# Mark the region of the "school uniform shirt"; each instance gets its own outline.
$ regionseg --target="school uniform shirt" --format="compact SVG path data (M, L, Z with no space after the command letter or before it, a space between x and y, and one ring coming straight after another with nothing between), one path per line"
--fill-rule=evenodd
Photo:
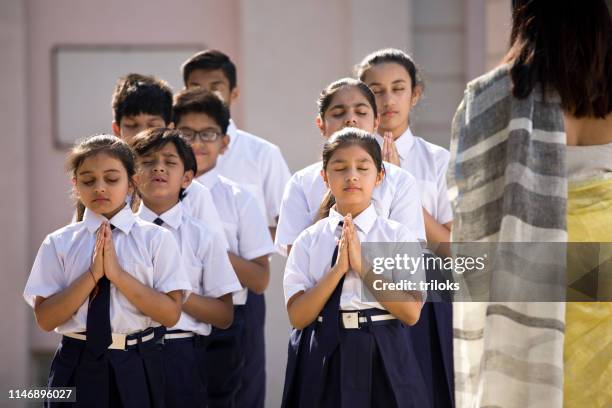
M419 137L415 137L409 127L395 142L400 158L400 167L413 175L416 179L420 188L422 205L438 223L443 224L450 222L453 218L452 211L447 193L446 174L450 157L450 152L442 147L426 141ZM380 135L375 136L382 149L384 139Z
M275 249L280 253L286 255L287 246L292 244L301 232L313 224L327 189L320 173L323 166L322 162L318 162L295 173L285 187L281 206L280 215L275 238ZM372 196L372 203L378 215L394 220L408 227L420 241L426 242L425 230L423 217L420 191L416 180L411 174L390 163L384 162L385 176L380 185L374 188Z
M190 215L204 223L209 228L219 235L218 237L227 250L228 246L223 227L221 223L217 209L213 202L211 194L208 188L195 180L185 189L182 201L185 208Z
M178 247L171 233L155 225L138 218L127 205L109 221L116 228L111 232L118 261L123 270L137 279L142 283L164 294L176 290L191 291L191 285L182 265ZM42 243L35 260L23 294L27 302L33 307L36 296L49 297L63 290L90 268L96 240L96 234L105 217L86 209L83 221L68 225L48 235ZM147 328L161 326L158 322L143 314L111 283L110 290L110 320L112 332L126 334L137 332ZM86 328L88 305L87 299L69 320L57 327L55 331L59 333L84 332Z
M143 219L152 223L157 217L163 221L162 227L170 231L178 244L182 266L191 283L192 293L213 298L217 298L242 289L229 260L226 249L213 232L200 221L189 215L180 201L179 203L161 215L157 215L142 203L138 215ZM178 322L171 330L177 329L187 331L191 331L203 335L208 335L211 330L211 324L200 322L183 311Z
M227 132L230 137L230 143L225 153L219 156L216 167L219 174L239 184L241 188L250 192L255 198L262 212L267 218L268 226L275 226L278 215L284 187L290 176L290 172L279 148L275 145L263 139L237 128L231 119Z
M210 190L214 202L217 207L229 246L229 251L245 259L249 260L273 253L274 248L264 215L257 204L254 197L249 192L244 190L236 183L220 175L218 170L214 168L197 179ZM233 298L234 305L245 305L248 294L248 288L243 288L239 291L234 293Z
M320 220L300 234L293 245L286 264L284 279L284 288L285 302L287 303L291 297L300 291L306 291L316 285L331 269L331 261L341 229L337 224L345 218L332 208L328 217ZM416 235L406 226L395 221L386 219L378 215L373 205L369 207L353 219L361 243L368 242L394 243L413 242L418 242ZM340 310L358 310L372 308L385 310L381 303L366 301L366 294L362 294L362 281L355 271L349 271L345 276L341 293ZM424 270L420 268L410 277L394 273L394 278L418 281L424 281ZM410 256L421 257L420 245L412 245ZM422 292L423 301L427 292Z

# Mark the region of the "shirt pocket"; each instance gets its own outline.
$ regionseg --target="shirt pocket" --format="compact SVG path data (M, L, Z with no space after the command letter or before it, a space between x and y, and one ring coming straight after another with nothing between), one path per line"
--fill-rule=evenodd
M238 226L234 223L222 222L222 226L231 251L232 252L238 255Z
M187 262L184 266L187 277L192 287L190 291L185 294L185 300L190 293L195 293L199 295L203 295L205 290L204 273L205 273L203 263L197 262Z
M155 288L156 281L154 275L154 269L152 265L151 266L140 263L130 263L122 267L124 271L128 273L139 281L143 284L152 288Z

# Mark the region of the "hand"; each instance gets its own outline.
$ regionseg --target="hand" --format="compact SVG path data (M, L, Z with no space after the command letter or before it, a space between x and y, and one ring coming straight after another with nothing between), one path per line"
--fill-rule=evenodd
M361 255L361 246L358 235L356 230L355 225L350 214L348 214L345 220L345 225L347 226L348 236L348 248L350 269L357 273L363 279L364 271L362 270Z
M102 225L98 230L96 234L96 240L93 254L92 263L90 269L92 275L96 282L104 276L104 229Z
M338 242L338 254L334 268L339 271L344 275L349 269L348 243L347 237L348 235L346 224L346 221L343 226L341 236Z
M382 152L383 160L398 166L400 166L400 162L399 153L394 142L392 132L385 132L383 137L384 137L383 147Z
M103 225L104 231L104 273L108 279L112 282L123 274L124 272L118 262L112 238L112 232L108 223L104 221Z

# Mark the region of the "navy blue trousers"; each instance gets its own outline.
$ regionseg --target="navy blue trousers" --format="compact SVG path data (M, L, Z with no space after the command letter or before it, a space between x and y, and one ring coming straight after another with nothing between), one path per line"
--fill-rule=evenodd
M374 325L360 329L342 329L340 344L327 360L318 351L317 337L319 325L315 323L301 331L294 330L290 343L282 407L345 407L349 408L372 407L430 407L426 386L416 359L408 332L409 328L396 319L384 325Z
M265 326L265 300L264 295L260 295L249 291L245 308L245 324L243 348L244 358L244 365L241 375L241 386L237 394L237 406L241 408L245 407L252 408L263 408L265 400L266 379L265 342L264 334Z
M162 356L160 343L153 340L133 346L126 350L109 350L99 358L94 357L85 347L85 341L70 338L64 336L55 354L51 367L48 384L51 387L76 387L76 403L61 403L57 402L45 403L45 407L91 407L95 408L120 407L131 408L156 407L164 407L164 380Z
M190 338L165 340L163 348L163 363L165 379L165 402L167 408L177 408L186 407L203 408L207 406L207 394L206 385L203 381L201 373L207 370L202 364L199 354L204 353L204 345L200 335Z
M244 329L245 323L244 306L234 306L234 323L226 330L214 328L208 337L205 354L206 376L208 403L210 408L220 407L227 408L237 407L237 393L241 386L241 377L244 364Z

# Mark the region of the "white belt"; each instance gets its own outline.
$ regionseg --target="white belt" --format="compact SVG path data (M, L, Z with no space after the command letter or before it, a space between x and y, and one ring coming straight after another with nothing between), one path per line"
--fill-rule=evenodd
M165 340L173 339L190 338L195 336L195 333L191 332L180 332L176 333L167 333L163 336Z
M357 311L353 312L341 312L341 316L342 324L343 328L348 329L358 329L360 323L366 323L368 320L368 318L364 316L359 317L359 313ZM375 315L369 317L372 322L377 321L392 320L397 318L391 314L383 314L381 315ZM322 316L318 316L317 319L318 322L322 322L323 320Z
M112 349L125 350L127 346L137 345L139 339L127 339L128 334L112 333L112 342L107 349ZM64 336L84 341L86 340L86 334L74 333L63 333ZM155 335L154 331L151 331L151 333L140 338L140 342L146 342L153 339Z

